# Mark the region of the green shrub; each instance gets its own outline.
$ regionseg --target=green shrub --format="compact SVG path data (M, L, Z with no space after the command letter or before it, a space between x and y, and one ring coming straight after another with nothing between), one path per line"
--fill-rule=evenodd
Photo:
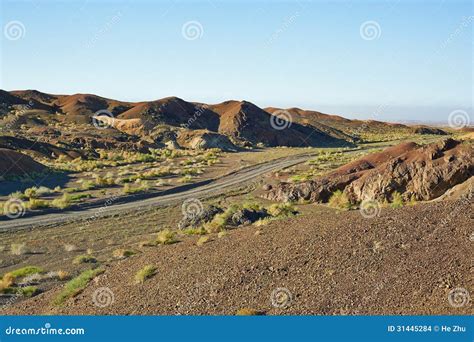
M27 287L22 287L18 289L18 293L25 297L32 297L40 293L39 289L35 286L25 286Z
M98 260L94 257L90 255L79 255L75 257L73 261L73 264L90 263L96 263L97 261Z
M267 212L273 217L280 218L285 217L289 217L293 216L297 213L297 209L292 205L289 203L277 203L279 204L274 204L270 205L267 209Z
M155 267L151 265L147 265L136 273L135 278L135 282L138 283L142 283L146 280L152 277L156 272L156 267Z
M50 207L50 202L45 200L41 200L31 197L27 203L27 207L31 210L46 208Z
M402 196L399 192L394 192L392 195L392 199L390 205L393 208L399 208L403 207L404 204Z
M207 236L202 236L197 240L196 244L197 246L201 246L206 243L209 242L210 238Z
M65 209L71 206L72 205L71 196L68 194L66 193L65 192L61 198L54 199L51 203L52 206L56 208L63 209Z
M84 271L78 276L74 278L65 284L64 288L55 299L53 302L53 305L60 305L64 303L68 299L77 295L84 290L91 280L106 270L99 268L97 269L93 269Z
M135 252L131 250L121 249L116 249L118 250L114 250L112 254L114 258L123 259L127 258L135 254Z
M336 190L332 195L329 200L328 205L333 208L342 209L346 210L351 208L351 204L345 193L339 190Z
M156 242L159 244L165 245L172 244L178 242L178 241L176 238L176 233L170 230L166 229L161 231L160 231L157 236Z
M182 230L182 234L183 233L187 235L205 235L207 233L206 230L202 227L198 228L190 228Z
M92 181L84 181L81 185L81 189L84 190L92 190L96 188L96 184Z
M10 194L9 197L9 198L14 199L26 199L26 197L22 192L18 191L15 192Z
M30 275L43 272L45 271L41 268L36 266L26 266L21 268L7 273L8 274L13 277L16 278L24 277Z

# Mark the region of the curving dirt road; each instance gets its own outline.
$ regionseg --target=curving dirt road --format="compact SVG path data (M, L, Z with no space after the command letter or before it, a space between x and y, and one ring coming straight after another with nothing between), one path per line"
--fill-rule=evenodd
M83 219L114 215L115 213L168 205L191 198L203 199L222 192L236 186L240 186L253 181L258 177L266 173L286 168L306 161L315 154L313 153L282 158L252 166L236 171L215 179L208 180L193 184L178 187L157 193L129 196L112 199L105 199L92 204L86 204L81 206L77 206L68 211L49 210L35 213L29 213L23 217L4 221L0 221L0 231L8 231L14 229L22 229L55 224Z

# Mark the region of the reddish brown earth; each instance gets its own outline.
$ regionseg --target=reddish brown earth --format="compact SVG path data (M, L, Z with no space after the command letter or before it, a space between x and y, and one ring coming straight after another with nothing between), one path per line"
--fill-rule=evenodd
M378 216L370 219L362 217L358 211L337 211L321 206L305 206L301 217L274 222L262 227L249 226L231 231L228 235L220 239L213 235L211 241L201 246L196 246L197 237L187 237L177 244L145 248L141 254L121 261L106 263L105 273L97 278L81 293L61 307L55 307L50 304L61 289L62 284L49 291L5 309L2 313L12 314L234 314L239 308L251 308L270 314L315 314L322 315L345 314L355 315L360 314L474 314L472 303L456 308L449 304L448 295L454 288L464 288L472 293L474 279L471 270L472 251L473 203L467 199L453 202L429 203L397 209L384 208ZM102 287L108 287L114 294L114 303L102 309L94 305L92 300L93 292ZM287 288L293 297L287 308L274 308L271 303L271 292L278 288ZM145 265L155 265L157 274L142 284L133 284L134 274Z
M8 113L13 109L23 114L15 118L15 124L43 125L47 126L52 123L61 123L81 125L90 125L95 112L106 109L119 121L111 125L122 132L140 137L151 142L161 135L155 134L157 130L162 131L164 127L171 132L179 130L204 130L225 135L234 143L255 145L260 143L269 146L350 146L354 140L353 137L327 125L320 124L316 121L300 121L287 118L279 124L285 127L283 132L271 125L273 118L272 114L247 101L227 101L220 104L211 105L188 102L176 97L170 97L152 101L134 103L114 100L90 94L60 95L47 94L34 90L0 92L0 101L5 107L0 112ZM104 130L102 135L108 135L110 131ZM154 141L158 143L164 143L167 141ZM334 121L340 120L336 116Z
M405 200L430 200L440 196L450 188L465 181L474 174L474 152L472 143L468 141L463 143L452 139L442 141L423 146L410 142L387 148L381 152L368 155L341 167L325 176L312 180L295 184L283 182L270 189L263 197L271 200L284 201L295 201L301 199L317 202L319 201L326 202L335 191L339 190L345 192L351 202L355 203L365 200L390 201L395 192L399 192Z
M46 170L45 166L35 161L30 157L22 153L7 149L0 148L0 174L2 177L9 176L27 176L32 173L36 172L38 173Z
M336 115L325 114L323 113L311 110L305 110L298 108L289 108L285 109L272 107L265 108L265 110L270 113L274 114L282 111L289 113L294 121L305 124L305 123L310 124L326 132L343 139L355 141L359 140L358 135L361 133L387 133L395 129L400 133L411 133L413 129L410 127L402 124L382 122L375 120L352 120Z

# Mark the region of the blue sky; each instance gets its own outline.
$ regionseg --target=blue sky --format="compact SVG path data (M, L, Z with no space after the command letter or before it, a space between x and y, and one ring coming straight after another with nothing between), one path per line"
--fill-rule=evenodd
M130 101L151 100L173 95L192 101L215 103L229 99L248 100L260 106L298 107L340 114L348 117L369 118L384 120L427 120L444 121L452 110L465 109L472 115L473 79L472 33L474 19L471 1L299 1L223 1L213 0L191 1L12 1L2 0L1 89L35 89L52 93L92 93L107 97ZM7 27L14 20L23 25L19 39L8 39ZM189 32L182 27L188 22Z

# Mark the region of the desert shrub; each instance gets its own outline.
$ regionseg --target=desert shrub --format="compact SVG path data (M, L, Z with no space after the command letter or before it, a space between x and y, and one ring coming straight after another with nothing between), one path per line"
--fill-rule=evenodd
M149 186L147 182L145 181L138 181L136 188L129 184L128 183L124 184L123 191L126 194L131 194L148 191L149 190Z
M97 269L93 269L84 271L78 276L74 278L67 283L65 285L63 289L59 294L53 301L53 305L60 305L64 303L68 299L77 295L84 290L87 285L88 285L90 281L98 275L104 272L104 269L99 268Z
M202 169L196 168L185 168L181 173L182 176L184 176L183 178L187 176L195 176L203 173Z
M69 200L72 202L78 201L82 199L89 198L93 197L92 196L92 195L88 193L85 193L81 194L77 194L69 195Z
M55 192L51 189L44 186L39 186L41 187L35 187L27 188L24 192L25 197L30 198L35 198L46 195L54 193Z
M207 236L202 236L197 240L196 244L197 246L201 246L206 243L210 241L210 238Z
M27 207L32 210L46 208L50 207L50 202L45 200L35 199L37 198L30 197L29 201L27 203Z
M392 195L392 199L390 205L393 208L398 208L403 207L404 204L402 196L399 192L394 192Z
M165 245L172 244L178 242L178 241L176 238L176 233L170 230L166 229L161 231L160 231L157 236L156 242L159 244Z
M204 223L202 227L201 227L205 232L210 233L217 233L225 229L226 225L230 224L231 219L233 214L240 209L239 205L234 204L230 206L222 213L215 215L213 219L209 222Z
M9 193L9 198L14 199L26 199L26 197L21 191L17 191L15 192L14 192L10 194Z
M51 205L56 208L61 209L65 209L71 206L72 204L71 197L69 194L65 193L64 193L62 197L55 199L51 202Z
M205 229L202 227L198 228L189 228L182 230L182 233L186 235L204 235L207 233Z
M96 185L93 181L87 180L89 181L86 181L82 182L81 187L82 190L91 190L95 189Z
M328 205L331 207L339 209L344 209L346 210L351 208L351 204L345 193L339 190L336 190L332 195L329 200Z
M181 183L191 183L193 179L194 178L190 175L186 175L178 179L178 182Z
M229 223L233 215L234 214L239 210L239 206L234 204L234 205L229 206L223 213L219 214L218 214L213 218L212 222L218 226L223 228L224 227Z
M75 257L73 261L73 264L90 263L96 263L97 261L98 260L94 257L90 255L79 255Z
M135 252L131 250L121 249L116 249L118 250L114 250L112 254L114 258L122 259L127 258L135 254Z
M156 267L155 267L151 265L147 265L136 273L135 276L135 282L138 283L142 283L146 280L152 277L156 272Z
M289 217L294 216L297 212L297 208L296 208L292 205L289 203L276 203L278 204L273 204L268 207L267 211L271 216L279 218L285 217Z
M263 209L263 206L260 204L254 201L247 201L242 204L242 208L246 209L259 211Z
M69 272L61 270L60 270L56 272L57 278L60 280L65 280L69 278L70 276Z
M34 266L26 266L21 268L7 273L10 277L11 276L16 279L17 278L19 278L27 276L38 273L41 273L45 271L42 268Z
M416 205L417 201L415 194L414 196L413 194L410 198L410 202L409 200L408 205L412 206L415 205Z
M62 191L64 191L64 193L72 193L81 191L83 189L77 188L66 188Z
M34 296L40 293L40 290L35 286L26 286L18 289L18 293L23 296L29 298Z
M293 183L301 182L309 180L311 177L311 175L309 174L303 174L299 175L294 175L289 177L288 180Z
M9 273L6 273L2 278L0 282L0 289L5 289L11 287L15 282L15 277Z
M28 253L29 251L25 243L12 243L10 248L11 252L11 254L16 255L23 255Z
M256 226L262 226L267 225L271 222L275 220L275 218L273 217L268 217L261 219L257 220L254 224Z
M202 229L207 233L217 233L223 230L225 226L225 225L222 224L215 221L210 221L212 222L207 222L203 224Z
M217 235L218 238L222 238L228 235L228 232L226 231L220 231Z
M31 187L33 188L27 188L24 192L25 197L32 199L32 198L36 198L37 196L36 189L38 188L34 187Z

